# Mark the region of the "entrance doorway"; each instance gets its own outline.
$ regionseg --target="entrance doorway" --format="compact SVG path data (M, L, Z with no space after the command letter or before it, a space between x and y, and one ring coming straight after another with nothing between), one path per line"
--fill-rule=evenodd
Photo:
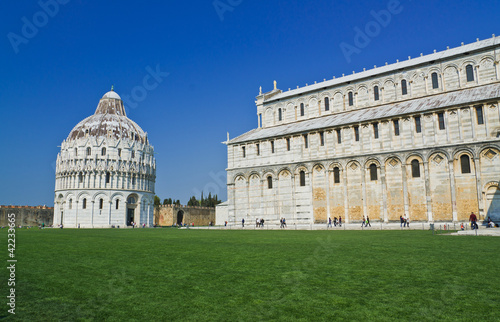
M489 216L493 221L500 221L500 189L497 189L499 188L495 186L488 188L486 195L486 220Z
M132 226L132 222L134 221L134 211L135 209L128 208L127 211L127 226Z
M182 224L183 220L184 212L181 210L179 210L177 214L177 224L180 225Z

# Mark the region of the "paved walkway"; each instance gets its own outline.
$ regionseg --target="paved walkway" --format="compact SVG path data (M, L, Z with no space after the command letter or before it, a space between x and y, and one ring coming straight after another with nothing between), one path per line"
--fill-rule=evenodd
M500 238L500 228L484 228L484 229L460 231L459 231L450 235L465 236L472 236L470 235L476 236L474 235L483 236L499 236Z
M267 224L263 227L256 227L255 224L251 225L245 224L245 228L240 225L242 224L233 225L235 224L228 224L228 226L216 226L206 227L208 226L191 227L188 229L231 230L430 230L430 223L420 223L416 222L410 224L410 227L401 227L399 223L388 223L372 222L370 227L361 227L361 223L343 224L342 227L329 227L325 224L289 224L287 228L281 229L279 224ZM434 223L434 229L443 232L446 230L460 230L460 224L446 223L442 222L440 223ZM496 232L493 234L500 233L500 228L487 228L483 226L479 226L478 234L483 234L487 235L490 230ZM475 231L467 230L459 232L466 235L469 232L475 235Z

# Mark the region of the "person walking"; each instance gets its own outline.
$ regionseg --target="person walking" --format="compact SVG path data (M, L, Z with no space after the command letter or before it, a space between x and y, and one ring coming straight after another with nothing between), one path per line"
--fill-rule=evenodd
M243 217L242 220L242 228L244 228L245 219Z
M336 227L338 223L338 221L337 217L334 217L334 226Z
M368 215L366 218L365 227L366 227L370 226L371 228L370 220Z
M400 227L403 227L403 223L404 221L403 216L400 215Z
M477 222L477 218L475 214L473 213L475 212L471 212L471 214L469 218L469 220L471 223L471 228L474 229L478 229L478 226L476 222Z
M332 227L332 221L330 216L329 218L327 228L330 227Z
M362 229L364 227L366 220L364 216L361 224Z
M343 226L342 225L342 218L343 217L339 216L339 227Z

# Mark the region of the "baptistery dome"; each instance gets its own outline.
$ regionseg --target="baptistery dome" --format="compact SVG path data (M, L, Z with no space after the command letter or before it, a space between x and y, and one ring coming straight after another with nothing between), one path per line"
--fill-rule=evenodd
M69 227L122 227L134 224L152 226L154 217L153 210L155 177L156 167L153 148L149 143L147 133L142 130L140 126L126 116L123 102L118 94L112 89L101 98L94 114L84 119L75 126L61 145L61 150L57 157L54 220L54 224Z

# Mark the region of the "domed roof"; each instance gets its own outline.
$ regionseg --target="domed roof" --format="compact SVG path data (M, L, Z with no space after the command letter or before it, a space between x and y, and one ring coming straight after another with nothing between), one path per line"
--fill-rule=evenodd
M108 92L100 99L94 115L89 116L80 122L73 128L66 141L74 140L86 137L112 137L116 139L127 139L147 143L147 136L141 127L127 117L124 109L123 102L118 94L113 89Z
M104 94L103 98L110 98L117 99L121 100L121 97L115 92L114 91L112 87L112 90L108 92L105 94Z

